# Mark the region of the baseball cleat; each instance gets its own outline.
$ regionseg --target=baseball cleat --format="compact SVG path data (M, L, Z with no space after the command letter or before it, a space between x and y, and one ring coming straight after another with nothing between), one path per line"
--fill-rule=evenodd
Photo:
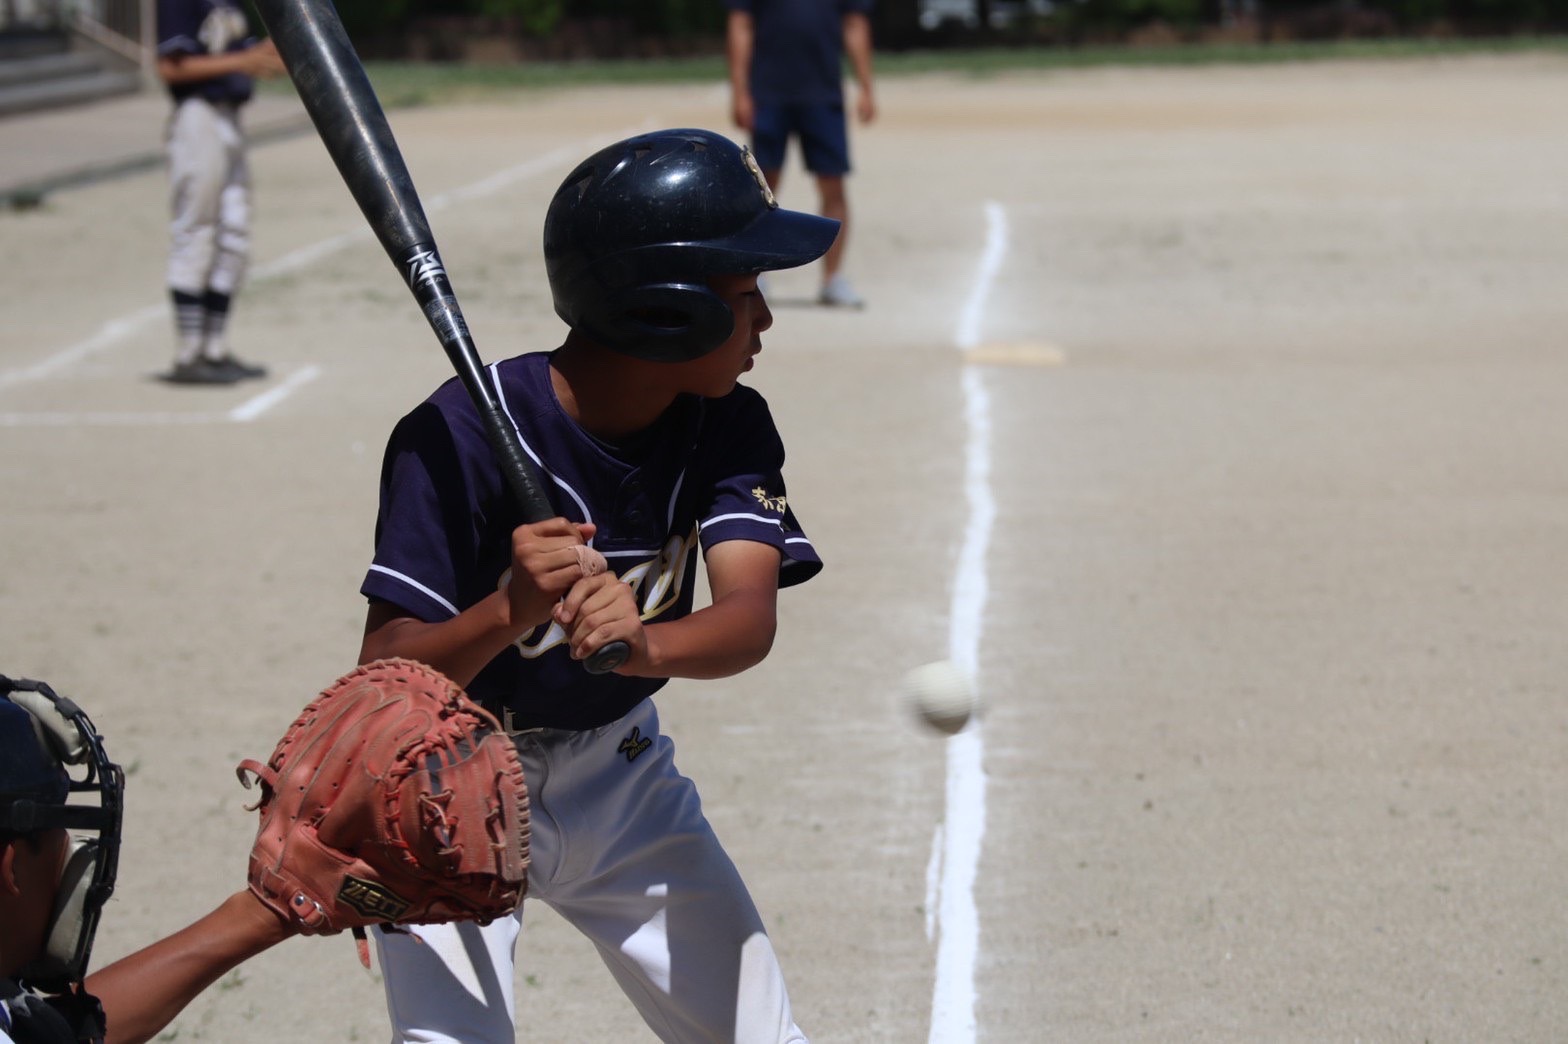
M264 367L259 365L247 363L229 353L216 359L207 360L212 364L224 370L234 373L237 379L257 379L266 377L268 370Z
M207 359L198 359L191 362L177 363L170 372L159 376L168 383L191 385L223 385L232 384L242 379L242 375L234 370Z

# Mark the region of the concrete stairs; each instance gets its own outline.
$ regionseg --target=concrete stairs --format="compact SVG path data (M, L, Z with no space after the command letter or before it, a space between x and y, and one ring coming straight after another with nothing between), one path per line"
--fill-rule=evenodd
M0 117L79 104L138 91L144 86L139 71L119 57L89 42L73 40L68 32L30 34L0 33Z

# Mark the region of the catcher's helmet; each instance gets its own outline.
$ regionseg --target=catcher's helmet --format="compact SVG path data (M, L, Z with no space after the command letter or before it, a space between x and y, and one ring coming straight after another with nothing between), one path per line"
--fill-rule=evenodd
M722 344L733 330L733 315L706 283L711 276L754 273L802 266L825 254L838 234L839 221L779 208L749 151L717 133L695 129L672 129L635 136L602 149L578 165L565 179L549 205L544 228L545 263L556 312L572 327L598 343L644 360L676 362L699 358Z
M72 833L71 851L59 884L44 953L21 971L20 978L25 984L54 994L83 981L102 907L113 892L117 870L123 803L124 774L121 767L109 760L92 722L74 702L55 693L46 683L0 676L0 836L27 837L49 829L64 828ZM73 798L86 792L97 801L80 803Z
M35 733L32 714L7 699L0 698L0 830L17 833L28 833L32 824L12 808L54 807L66 804L70 781L65 769L47 749L42 738Z

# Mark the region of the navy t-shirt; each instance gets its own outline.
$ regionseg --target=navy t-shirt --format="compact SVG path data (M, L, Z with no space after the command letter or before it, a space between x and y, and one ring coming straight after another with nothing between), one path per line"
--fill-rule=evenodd
M785 450L761 394L742 385L720 400L683 395L633 446L610 448L585 432L564 412L551 387L548 353L533 353L493 364L484 371L560 515L598 526L593 545L637 595L645 622L676 620L692 611L698 549L735 539L765 543L781 551L780 587L802 582L821 570L821 562L790 509L781 473ZM360 591L370 599L388 601L426 623L449 619L496 591L510 563L510 533L521 523L475 408L455 377L397 423L383 459L374 559ZM483 669L466 690L494 711L509 707L517 726L583 730L611 723L663 686L666 680L590 674L570 656L564 632L550 621L521 638Z
M725 0L728 10L749 12L754 22L754 42L749 84L755 101L762 103L807 103L836 102L842 100L843 62L843 16L851 13L870 14L873 0Z
M244 49L255 43L245 12L235 0L158 0L157 19L160 57L225 53ZM245 103L253 94L253 79L245 74L232 73L197 82L169 85L170 93L177 102L195 94L215 103Z

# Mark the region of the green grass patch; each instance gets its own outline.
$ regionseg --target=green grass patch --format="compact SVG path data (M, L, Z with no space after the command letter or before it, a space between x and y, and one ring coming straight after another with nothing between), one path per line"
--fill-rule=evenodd
M484 98L506 93L598 86L725 82L727 75L722 57L688 59L554 62L534 62L509 65L487 65L448 63L366 62L367 73L386 107L447 103Z
M956 52L914 51L878 57L878 73L889 75L946 72L979 77L1017 71L1063 69L1105 66L1166 66L1276 63L1333 60L1382 60L1535 51L1568 52L1568 37L1523 36L1481 39L1405 39L1256 43L1211 43L1137 47L1117 46L1019 48Z
M1335 60L1386 60L1526 52L1568 53L1568 36L1515 36L1479 39L1406 39L1250 44L1196 44L1138 47L1015 47L978 50L915 50L877 54L876 67L878 77L940 73L981 78L1020 72L1119 66L1145 67L1296 62ZM529 62L506 65L367 61L367 72L385 107L404 107L483 99L518 92L592 86L680 83L724 83L727 76L722 56L683 59L553 62ZM263 89L291 91L289 84L271 81Z

